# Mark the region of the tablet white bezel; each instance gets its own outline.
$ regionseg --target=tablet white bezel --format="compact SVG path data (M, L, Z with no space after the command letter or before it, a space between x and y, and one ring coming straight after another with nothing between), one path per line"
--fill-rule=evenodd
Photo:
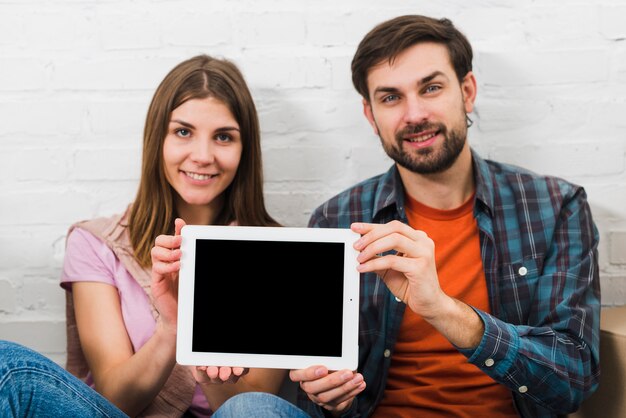
M179 277L177 341L176 357L178 364L189 365L204 365L291 369L301 369L316 365L323 365L332 370L350 369L355 370L358 364L359 274L356 269L358 252L352 246L361 236L349 229L325 228L213 226L186 225L182 230L182 253ZM193 327L195 252L197 239L216 239L258 241L319 242L336 242L344 244L344 249L342 342L341 357L233 353L197 352L192 351L192 333ZM321 329L311 329L310 333L319 333L323 339L323 324Z

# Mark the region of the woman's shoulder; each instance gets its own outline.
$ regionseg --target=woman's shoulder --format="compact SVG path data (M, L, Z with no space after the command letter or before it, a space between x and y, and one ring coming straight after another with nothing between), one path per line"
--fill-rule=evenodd
M70 226L70 232L75 228L81 228L96 234L101 231L105 235L111 230L119 226L127 226L128 213L130 212L130 204L125 211L120 213L117 213L113 215L96 217L97 218L86 219L76 222Z
M115 272L126 265L121 263L120 256L127 254L128 236L125 220L128 210L123 213L76 222L70 228L67 235L64 260L64 275L66 279L71 278L84 280L84 275L91 275L95 277L108 277L107 281L116 276Z
M90 232L82 228L78 227L72 230L67 238L66 243L61 282L91 281L104 282L109 284L113 284L113 273L115 265L115 257L111 249L101 240Z
M128 224L127 220L131 205L129 205L124 212L115 214L110 216L105 216L79 221L70 226L68 233L68 237L74 229L79 228L90 232L91 234L104 240L111 235L119 235L120 231L116 234L114 234L115 231L121 229L126 229Z

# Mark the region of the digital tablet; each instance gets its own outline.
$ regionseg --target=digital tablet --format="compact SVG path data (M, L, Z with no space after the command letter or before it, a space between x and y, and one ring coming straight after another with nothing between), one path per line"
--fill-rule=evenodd
M348 229L225 226L202 226L188 225L182 228L182 251L178 297L177 362L184 365L220 366L300 369L322 364L332 370L358 368L359 273L356 269L358 252L352 247L360 235Z

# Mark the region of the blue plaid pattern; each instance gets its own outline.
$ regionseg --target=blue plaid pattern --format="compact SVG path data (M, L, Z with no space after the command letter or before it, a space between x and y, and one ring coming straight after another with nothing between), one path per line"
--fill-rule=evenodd
M471 350L460 350L469 360L492 378L510 389L520 417L552 417L574 411L597 387L599 376L599 340L600 292L597 248L599 238L583 188L554 177L542 176L520 168L483 159L472 151L476 191L474 210L480 233L481 252L490 301L491 314L475 309L485 323L485 333L478 347ZM389 366L405 305L397 301L374 273L361 274L359 340L359 369L368 385L344 416L368 417L383 396ZM397 169L393 165L388 172L364 181L332 198L314 211L309 222L309 227L348 228L352 222L385 223L395 219L407 222L404 205L404 192ZM324 417L323 411L299 391L298 404L314 417Z

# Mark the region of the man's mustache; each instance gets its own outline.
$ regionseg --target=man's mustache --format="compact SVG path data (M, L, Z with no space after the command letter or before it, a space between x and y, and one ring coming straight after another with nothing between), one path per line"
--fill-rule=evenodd
M435 124L426 122L421 124L414 124L408 125L396 134L396 138L400 140L404 137L408 135L413 135L418 134L425 131L441 131L443 134L446 131L445 126L441 124Z

